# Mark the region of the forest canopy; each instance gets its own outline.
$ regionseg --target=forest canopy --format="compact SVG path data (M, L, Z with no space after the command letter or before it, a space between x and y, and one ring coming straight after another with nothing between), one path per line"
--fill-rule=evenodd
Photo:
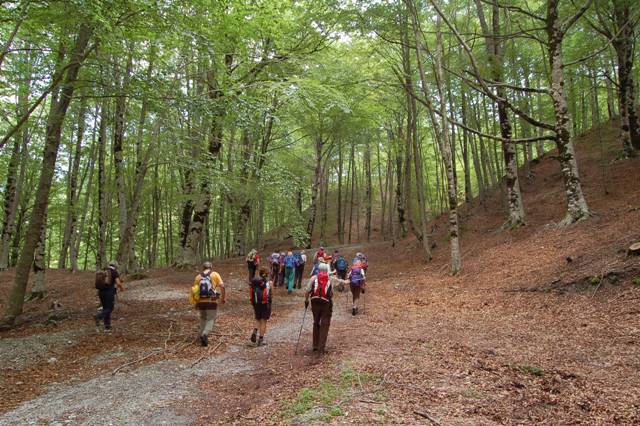
M457 211L461 203L484 199L489 190L499 186L504 194L504 231L527 225L519 180L532 179L530 164L554 149L564 184L566 215L556 219L562 227L591 217L573 147L575 135L610 118L618 121L620 157L634 156L640 148L640 125L634 108L638 77L636 39L640 5L633 0L531 1L520 0L256 1L22 1L4 1L0 6L0 202L0 268L17 267L9 318L20 313L31 268L37 273L33 294L43 293L45 268L94 269L115 258L125 271L169 265L193 265L202 259L234 257L286 238L291 247L309 247L314 242L346 243L376 238L397 240L413 234L423 249L424 261L430 260L430 219L447 212L453 274L461 268Z

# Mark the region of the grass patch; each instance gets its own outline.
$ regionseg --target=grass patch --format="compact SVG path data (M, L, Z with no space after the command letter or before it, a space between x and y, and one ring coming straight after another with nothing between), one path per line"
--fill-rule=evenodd
M469 387L462 392L462 396L473 399L484 399L486 398L486 394L480 390L472 387Z
M636 277L632 280L632 281L634 285L639 286L640 286L640 276Z
M601 282L601 278L597 276L591 276L588 280L589 284L593 286L597 286Z
M534 376L539 377L543 376L545 371L541 368L536 366L524 364L521 365L517 365L513 366L513 369L520 372Z
M350 362L346 362L337 374L327 375L320 384L313 387L307 387L300 390L294 400L285 402L281 414L284 420L307 415L310 417L304 421L318 420L329 421L334 418L344 416L343 404L351 402L355 393L361 390L364 385L374 380L372 374L357 371Z

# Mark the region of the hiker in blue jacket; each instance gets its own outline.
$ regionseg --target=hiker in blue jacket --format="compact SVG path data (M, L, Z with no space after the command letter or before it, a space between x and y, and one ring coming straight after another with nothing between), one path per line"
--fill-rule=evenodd
M290 293L294 290L295 266L295 259L292 252L288 251L286 257L285 255L283 263L284 265L284 274L287 287L287 292Z

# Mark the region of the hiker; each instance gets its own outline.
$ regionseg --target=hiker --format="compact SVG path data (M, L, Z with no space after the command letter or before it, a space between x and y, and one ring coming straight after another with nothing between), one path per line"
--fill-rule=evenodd
M95 286L98 291L98 295L101 305L99 312L94 317L96 328L96 332L100 332L100 323L104 323L104 331L109 333L112 329L111 322L111 315L115 306L115 297L118 290L122 292L124 290L118 269L118 263L115 261L111 261L106 269L97 272Z
M356 255L356 259L358 259L359 260L361 265L365 272L367 271L368 267L368 259L366 255L364 253L358 252Z
M316 252L314 255L313 260L314 264L320 260L318 259L323 259L325 255L324 249L325 248L321 246Z
M338 250L336 250L333 257L332 268L336 271L336 275L341 279L345 280L347 276L348 270L348 264L347 260L343 256L339 254Z
M260 257L258 251L254 248L247 254L246 259L249 276L248 281L250 282L254 278L255 274L260 262Z
M305 294L305 310L309 305L309 300L311 300L311 307L314 319L313 330L313 339L312 350L315 352L324 353L329 330L332 313L333 303L333 287L332 282L341 281L335 277L329 275L329 265L325 263L320 263L318 267L319 271L309 282Z
M255 321L255 326L250 338L251 342L256 343L256 338L258 347L264 345L264 338L266 331L267 322L271 315L272 298L271 285L268 279L269 275L269 271L265 268L260 268L258 273L259 277L254 278L251 282L250 289L250 301L254 310ZM258 333L259 337L257 338Z
M212 270L212 263L207 261L202 264L202 272L195 277L194 283L192 288L197 288L198 297L195 306L199 313L200 321L198 335L202 346L208 346L208 336L214 326L217 316L218 303L224 304L226 301L224 284L220 275Z
M271 272L270 277L272 282L276 286L278 286L279 277L280 263L279 264L280 255L277 250L270 255L269 259L271 266Z
M284 285L285 271L284 260L286 256L286 254L283 250L279 255L279 278L278 282L279 286L283 286Z
M301 289L302 285L302 280L304 272L306 262L307 258L304 250L299 250L293 255L296 260L295 276L294 281L296 288Z
M350 285L350 289L352 294L352 315L355 316L358 312L358 304L359 298L361 293L364 293L366 283L365 280L365 271L361 262L357 260L352 266L349 271L348 276L348 280Z
M284 274L287 287L287 292L290 293L294 290L295 268L295 259L293 255L292 251L288 251L285 257L283 262L285 270Z

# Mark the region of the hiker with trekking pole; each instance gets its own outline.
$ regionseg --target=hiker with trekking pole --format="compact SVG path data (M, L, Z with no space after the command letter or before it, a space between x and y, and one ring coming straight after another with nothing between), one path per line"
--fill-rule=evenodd
M319 263L318 267L319 271L318 274L311 278L305 292L305 313L303 316L303 324L310 301L314 320L313 327L313 339L312 348L313 352L324 354L330 325L333 307L333 283L338 282L347 282L329 274L329 265L325 263ZM296 354L302 328L302 325L296 346Z

